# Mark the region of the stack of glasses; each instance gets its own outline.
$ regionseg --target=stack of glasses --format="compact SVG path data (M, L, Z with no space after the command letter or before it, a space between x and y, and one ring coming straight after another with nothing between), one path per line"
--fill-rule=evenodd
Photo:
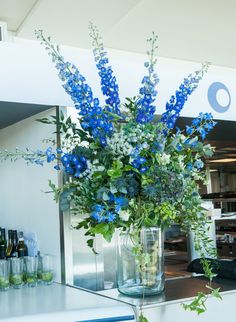
M11 287L16 289L20 289L24 286L34 287L39 284L48 285L52 284L54 275L53 268L53 256L46 254L35 257L31 257L27 256L20 258L14 257L7 260L0 260L0 291L7 290Z

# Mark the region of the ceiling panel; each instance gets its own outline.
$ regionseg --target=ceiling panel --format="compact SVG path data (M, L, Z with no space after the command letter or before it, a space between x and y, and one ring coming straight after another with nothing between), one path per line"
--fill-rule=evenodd
M236 0L230 0L221 1L207 0L180 0L176 1L170 0L144 0L115 26L111 29L110 33L106 35L107 42L111 47L133 51L142 52L146 52L146 45L144 41L150 34L154 30L159 36L159 56L195 61L209 61L217 65L236 67Z
M154 31L159 35L159 56L195 61L210 61L214 64L223 66L236 67L236 0L219 1L211 0L180 0L176 1L170 0L88 0L40 0L35 8L23 24L17 36L33 38L33 29L42 28L48 34L54 37L58 43L80 47L91 47L87 27L89 21L93 21L100 29L104 38L106 46L114 48L142 53L146 51L145 39Z
M40 0L40 1L24 23L17 36L29 38L34 38L34 29L43 29L48 34L52 36L58 43L85 48L90 47L91 43L88 33L88 26L90 21L96 24L104 35L109 30L132 10L142 0L85 0Z
M36 4L37 0L0 0L0 21L2 21L7 22L8 28L8 30L15 32L16 32L19 27L34 6Z
M211 0L180 0L176 1L170 0L71 0L0 0L0 20L8 21L9 30L17 30L18 37L34 38L34 30L39 28L44 29L45 33L51 35L60 44L86 48L90 47L90 40L88 34L88 21L93 21L100 28L106 46L118 49L143 53L147 50L145 40L153 30L159 35L159 56L195 61L210 61L214 64L236 68L236 0L219 1Z

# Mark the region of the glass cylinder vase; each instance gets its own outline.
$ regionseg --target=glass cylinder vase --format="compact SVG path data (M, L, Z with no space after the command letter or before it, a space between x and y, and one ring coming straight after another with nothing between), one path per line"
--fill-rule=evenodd
M161 229L155 227L153 228L143 228L137 232L130 231L125 233L120 233L118 240L118 249L117 281L119 292L125 295L136 297L152 296L161 293L164 288L164 244L163 233Z

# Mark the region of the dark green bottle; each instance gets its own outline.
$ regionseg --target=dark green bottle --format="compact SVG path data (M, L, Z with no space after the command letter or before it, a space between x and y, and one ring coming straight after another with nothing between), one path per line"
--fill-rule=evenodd
M0 259L5 259L6 257L6 246L5 233L5 229L0 229Z
M21 257L28 256L28 251L27 247L24 242L24 239L23 232L19 232L19 236L18 240L17 251L18 257Z
M10 257L17 257L17 243L18 245L17 231L15 230L13 230L12 235L12 243L13 245Z
M8 230L8 241L6 251L6 257L8 258L12 257L11 256L13 245L13 234L12 230Z

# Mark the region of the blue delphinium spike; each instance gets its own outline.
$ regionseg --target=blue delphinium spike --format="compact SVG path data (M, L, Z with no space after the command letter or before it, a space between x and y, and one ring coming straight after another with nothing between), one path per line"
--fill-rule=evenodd
M192 120L191 124L189 127L187 124L186 129L186 134L190 136L194 134L196 136L200 136L201 139L204 140L209 132L214 128L217 123L213 119L213 117L211 113L200 113L198 117Z
M91 22L89 26L90 32L90 37L92 38L93 52L95 60L99 73L98 73L101 79L101 89L103 94L107 97L105 101L107 105L106 109L110 112L120 115L120 112L119 105L120 107L119 89L116 78L113 74L113 70L109 65L109 61L107 56L107 52L105 52L101 37L99 33L97 28Z
M65 61L62 55L60 54L59 47L52 44L49 38L45 38L41 29L35 32L37 37L45 47L52 59L56 67L59 72L59 77L63 83L63 87L68 95L69 94L73 101L75 106L79 113L82 117L81 125L83 129L89 132L95 139L99 140L102 145L106 145L106 137L111 135L113 131L113 126L109 119L108 115L104 113L100 105L98 98L94 98L91 87L87 84L85 78L74 65L70 63Z
M171 96L170 100L166 103L166 112L162 114L162 116L161 121L166 124L167 128L169 129L173 129L182 109L183 109L184 105L188 98L196 88L197 88L200 81L209 68L209 63L204 63L201 69L187 76L176 92L176 94Z
M142 86L139 91L139 97L137 103L137 109L136 122L144 124L149 122L153 119L155 111L155 107L153 104L157 95L156 86L160 80L154 70L154 67L157 61L155 54L157 48L156 44L157 40L157 36L153 33L152 37L147 40L151 45L151 49L147 53L149 57L149 61L144 63L145 68L147 69L148 73L142 80Z

